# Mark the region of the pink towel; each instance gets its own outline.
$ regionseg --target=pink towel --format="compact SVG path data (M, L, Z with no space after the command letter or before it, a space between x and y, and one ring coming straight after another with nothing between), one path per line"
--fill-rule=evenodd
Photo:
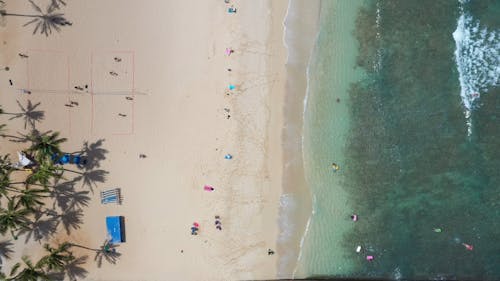
M204 187L205 192L206 191L213 191L214 189L212 186L206 185Z

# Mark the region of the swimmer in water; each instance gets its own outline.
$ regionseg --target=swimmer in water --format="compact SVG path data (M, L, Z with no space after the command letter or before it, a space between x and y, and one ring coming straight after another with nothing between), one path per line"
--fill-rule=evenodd
M334 171L338 171L340 169L339 165L335 164L337 163L332 163L332 168Z
M462 245L467 249L465 250L473 251L473 247L474 249L473 245L465 244L467 243L462 243Z

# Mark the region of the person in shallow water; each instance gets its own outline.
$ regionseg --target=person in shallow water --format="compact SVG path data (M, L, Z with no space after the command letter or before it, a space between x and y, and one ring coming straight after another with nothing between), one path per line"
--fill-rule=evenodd
M467 249L465 250L473 251L473 245L465 244L467 243L462 243L462 245Z
M332 163L332 168L334 171L338 171L340 168L338 164L334 163Z

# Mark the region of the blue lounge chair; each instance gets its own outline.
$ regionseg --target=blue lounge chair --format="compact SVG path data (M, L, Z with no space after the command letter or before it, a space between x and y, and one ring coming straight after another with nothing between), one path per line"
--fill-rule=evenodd
M106 218L106 224L107 232L110 237L110 242L114 244L118 244L124 242L125 242L124 223L124 217L122 216L109 216L107 217Z
M70 160L70 154L65 154L59 159L58 163L63 165L64 164L68 164Z
M81 155L74 155L72 158L72 159L71 163L73 164L80 165L81 163Z
M230 154L226 154L224 157L224 158L229 160L233 158L234 157Z

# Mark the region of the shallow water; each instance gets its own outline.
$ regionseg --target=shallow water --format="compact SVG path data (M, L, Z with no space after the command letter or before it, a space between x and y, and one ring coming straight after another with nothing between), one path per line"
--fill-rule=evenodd
M445 278L500 279L500 154L500 38L499 21L500 1L469 1L429 0L419 1L322 1L320 32L309 72L310 80L305 119L304 160L307 183L314 197L313 214L305 237L297 272L301 276L322 275L367 277L436 279ZM349 220L350 213L358 213L360 220L355 223ZM341 168L337 173L332 171L331 162L339 164ZM474 245L473 251L468 251L462 243ZM374 255L374 261L366 262L365 255ZM363 246L360 254L354 252L357 245ZM443 232L434 232L433 228L440 228Z

